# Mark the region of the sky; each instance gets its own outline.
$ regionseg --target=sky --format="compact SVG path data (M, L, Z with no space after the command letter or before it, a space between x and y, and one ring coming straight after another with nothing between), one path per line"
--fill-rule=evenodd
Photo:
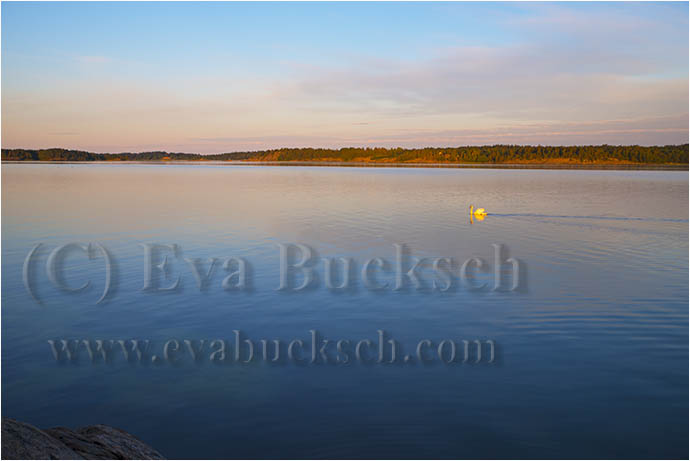
M399 146L408 147L502 144L564 145L587 144L662 145L688 143L688 3L515 3L422 3L410 2L355 3L2 2L2 148L38 148L61 147L100 152L166 151L212 153L291 147Z

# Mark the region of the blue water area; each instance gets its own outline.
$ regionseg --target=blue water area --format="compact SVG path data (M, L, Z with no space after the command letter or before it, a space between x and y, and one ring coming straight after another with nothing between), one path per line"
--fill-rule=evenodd
M349 168L198 165L11 165L2 166L2 414L42 427L106 424L127 430L171 458L688 458L688 173L675 171L614 171ZM56 361L49 342L63 339L96 341L150 340L151 350L141 361L116 354L106 364L80 346L77 359ZM307 244L311 249L316 282L302 292L280 291L280 244ZM245 365L234 360L235 330L253 343L259 356L259 340L303 341L300 364L283 356L277 363L255 360ZM311 329L327 340L373 341L360 363L351 349L349 363L311 363ZM351 284L345 291L327 289L322 258L351 258ZM147 269L143 244L177 245L177 252L161 246L153 253L152 267L167 259L167 274L152 268L152 288L166 288L180 277L177 291L144 290ZM403 269L423 257L420 289L404 274L402 289L396 291L396 244L404 245ZM401 346L396 363L378 363L378 329ZM495 343L495 360L464 360L464 342ZM222 281L236 269L237 261L222 265L230 257L246 260L246 289L225 290ZM457 343L456 363L445 364L434 354L443 339ZM386 288L371 290L360 276L365 262L379 257L383 266L367 273ZM225 362L211 360L212 340L225 340L229 348ZM112 262L110 291L98 304L106 284L105 258L96 243L106 250ZM433 266L435 258L445 258L452 287ZM469 220L469 204L487 209L487 217ZM495 290L495 249L500 244L500 288ZM77 245L50 256L60 245L92 243L90 256ZM417 344L426 338L423 356L436 359L422 363L416 354ZM205 282L200 289L187 258L193 261ZM173 338L181 345L167 348L172 361L164 360L164 345ZM199 351L199 361L190 357L185 338ZM509 258L517 262L519 283L512 291L514 267ZM287 281L298 286L304 277L298 270ZM78 287L89 280L89 286L73 294L63 287ZM334 285L344 280L342 270L334 272ZM301 253L293 247L287 254L296 262ZM209 274L210 257L218 260Z

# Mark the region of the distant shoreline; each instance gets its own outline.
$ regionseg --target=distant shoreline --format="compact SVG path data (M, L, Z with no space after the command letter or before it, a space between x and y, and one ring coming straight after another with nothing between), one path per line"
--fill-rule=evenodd
M385 168L439 168L462 169L532 169L555 170L645 170L668 171L690 171L689 164L632 163L614 162L607 163L553 162L491 163L452 163L418 162L356 162L334 161L264 161L242 160L126 160L100 161L48 160L44 161L34 160L2 160L1 164L84 164L107 165L180 165L237 166L309 166L332 167Z
M99 153L60 148L38 149L2 149L2 161L31 162L100 162L105 163L142 162L202 164L206 163L240 165L344 166L365 167L424 167L447 168L520 168L543 169L688 169L690 149L689 144L657 146L622 145L550 146L498 145L480 146L432 147L417 148L349 147L337 149L304 147L300 148L286 148L246 152L231 152L216 154L205 154L161 151L110 153Z

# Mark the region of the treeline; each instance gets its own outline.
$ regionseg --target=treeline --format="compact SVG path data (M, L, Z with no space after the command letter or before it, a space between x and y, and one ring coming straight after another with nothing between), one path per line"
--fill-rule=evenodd
M688 144L659 146L613 146L609 145L587 146L527 146L511 145L471 146L444 148L352 148L330 149L308 148L290 148L245 152L237 152L209 155L164 152L120 153L104 154L58 148L33 150L25 149L2 149L2 160L25 161L164 161L171 160L194 161L214 160L219 161L233 161L313 162L324 161L347 162L417 163L636 163L659 164L667 163L688 164L689 151Z
M604 162L655 163L688 163L688 144L680 145L654 146L649 147L639 146L528 146L510 145L472 146L445 148L433 148L429 147L412 149L396 148L349 148L335 149L291 148L252 152L240 152L223 154L213 157L221 160L288 161L318 161L369 162L476 163L569 162L591 163Z
M161 151L134 153L124 153L110 154L94 153L85 151L64 149L59 148L31 150L33 149L2 149L2 160L15 161L150 161L171 160L204 160L206 157L199 154L175 153L170 153Z

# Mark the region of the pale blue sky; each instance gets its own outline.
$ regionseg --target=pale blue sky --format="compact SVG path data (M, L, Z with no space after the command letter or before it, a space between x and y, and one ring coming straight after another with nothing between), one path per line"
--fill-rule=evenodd
M84 3L2 2L2 147L66 147L108 152L160 149L208 153L289 146L410 146L512 143L521 144L662 144L688 142L688 3Z

